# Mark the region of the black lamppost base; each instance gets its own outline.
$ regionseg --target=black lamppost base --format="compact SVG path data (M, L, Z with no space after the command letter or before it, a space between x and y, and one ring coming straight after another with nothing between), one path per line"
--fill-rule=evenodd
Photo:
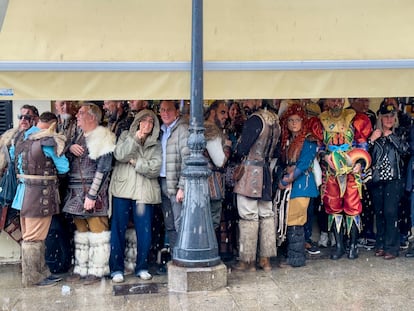
M211 216L209 191L207 178L212 173L207 166L207 159L203 156L206 146L204 134L203 103L203 58L202 54L203 42L203 0L193 0L192 5L192 51L191 84L190 127L189 129L188 146L190 150L190 155L186 160L186 166L182 173L185 178L184 193L184 197L181 226L178 235L178 240L173 250L173 263L181 267L212 267L220 264L220 259L218 255L218 246Z
M183 204L182 219L181 227L176 245L173 250L173 263L179 266L186 267L209 267L220 264L221 261L218 255L218 245L211 217L209 191L207 179L211 172L207 167L207 161L201 154L197 152L187 159L187 167L183 174L186 178L184 187L185 191L184 195L185 199ZM194 135L203 138L203 135L195 131L190 134L190 136Z
M184 267L189 267L193 268L200 267L210 267L218 265L221 263L221 258L218 256L214 258L210 258L210 254L196 253L191 254L187 253L184 253L177 256L180 258L190 258L189 260L179 259L173 259L173 263L177 266ZM191 259L191 257L200 258L204 258L208 257L209 258L204 260L202 259Z

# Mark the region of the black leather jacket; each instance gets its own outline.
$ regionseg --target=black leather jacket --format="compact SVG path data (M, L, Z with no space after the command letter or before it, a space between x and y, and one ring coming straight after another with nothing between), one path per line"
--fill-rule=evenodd
M369 151L371 155L372 159L373 182L377 182L381 181L380 176L381 164L383 164L387 156L391 166L391 173L390 180L402 179L402 172L401 172L403 165L401 158L401 156L405 155L408 151L408 143L403 139L395 134L392 134L386 137L381 137L369 144Z

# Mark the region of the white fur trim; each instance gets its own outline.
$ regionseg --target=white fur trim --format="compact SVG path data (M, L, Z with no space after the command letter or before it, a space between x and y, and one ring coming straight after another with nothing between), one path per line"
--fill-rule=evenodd
M89 258L88 275L94 275L98 277L102 277L109 274L109 266L110 244L110 231L104 231L100 233L95 233L89 232L89 239L90 245L89 254Z
M137 246L136 232L134 228L128 228L125 235L126 241L126 246L124 254L125 256L124 261L124 265L126 272L127 273L134 272L136 266Z
M29 138L31 140L38 140L44 138L52 137L54 140L56 144L55 149L56 155L61 156L63 152L65 147L65 143L67 138L62 134L56 133L53 125L47 129L41 129L41 130L30 135Z
M104 155L109 153L113 153L115 147L115 143L116 139L115 134L108 129L101 126L99 126L89 133L85 133L85 137L86 143L88 150L90 159L95 160Z
M127 244L128 243L132 243L136 245L137 243L136 232L134 228L128 228L126 231L125 236Z
M74 274L78 274L82 277L83 277L87 276L88 272L89 250L89 233L87 232L81 232L75 231L74 239L75 243L75 259Z
M76 245L78 243L83 244L88 244L89 246L89 233L87 232L83 232L75 231L74 236L74 241Z
M6 168L8 164L9 160L8 148L11 144L12 138L17 134L18 130L18 128L12 128L7 131L0 136L0 146L2 146L2 149L0 153L0 171L3 172L4 168Z

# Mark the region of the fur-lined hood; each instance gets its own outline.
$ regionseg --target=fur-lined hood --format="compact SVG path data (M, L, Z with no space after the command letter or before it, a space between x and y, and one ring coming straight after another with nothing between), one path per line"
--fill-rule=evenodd
M151 133L147 138L145 142L145 144L152 144L156 142L158 140L160 131L160 126L158 118L152 110L144 109L145 110L141 110L135 117L134 120L131 125L129 130L130 136L131 134L134 138L138 129L140 121L146 116L150 116L153 118L154 122L153 129Z
M90 159L95 160L102 156L106 154L113 153L115 146L116 137L114 133L112 133L109 129L102 126L98 126L97 128L88 133L84 133L86 144L88 149L89 155L88 155Z

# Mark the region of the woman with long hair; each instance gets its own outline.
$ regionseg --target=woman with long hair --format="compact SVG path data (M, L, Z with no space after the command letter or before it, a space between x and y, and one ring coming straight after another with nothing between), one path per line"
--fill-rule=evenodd
M317 143L309 134L307 126L307 117L303 106L298 102L293 101L288 107L281 117L281 165L283 169L283 175L279 182L279 189L276 198L279 202L279 226L278 231L280 240L287 239L287 264L293 267L305 266L305 246L304 225L307 220L307 210L311 197L318 197L318 191L313 172L312 167L317 151Z
M373 203L375 211L377 233L376 240L376 249L375 256L382 257L387 260L393 259L397 257L399 253L400 244L398 224L398 204L401 198L402 192L402 164L401 156L407 152L408 148L408 144L399 136L394 132L398 126L398 117L396 107L389 103L382 103L377 113L378 116L376 128L372 133L369 140L369 149L372 159L372 183Z

